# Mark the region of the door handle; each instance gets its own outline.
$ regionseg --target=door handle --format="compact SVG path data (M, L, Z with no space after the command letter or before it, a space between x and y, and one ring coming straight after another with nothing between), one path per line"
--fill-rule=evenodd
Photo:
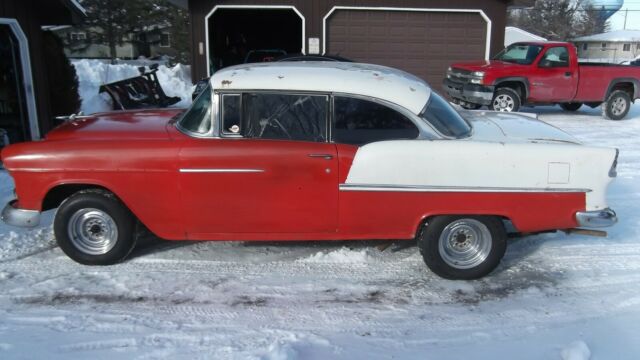
M572 73L570 72L565 72L565 77L571 77L572 75Z
M323 158L321 159L329 160L333 159L333 155L329 154L308 154L308 157L315 158Z

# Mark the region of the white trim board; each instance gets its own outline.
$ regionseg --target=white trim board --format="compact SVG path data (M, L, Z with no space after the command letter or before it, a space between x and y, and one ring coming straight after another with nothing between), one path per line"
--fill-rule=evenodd
M27 108L27 114L29 122L30 135L32 140L36 140L40 139L40 135L35 96L29 50L28 40L20 25L16 19L10 18L0 18L0 25L8 25L18 40L19 44L23 83Z
M482 9L452 9L430 8L413 8L391 7L369 7L347 6L333 6L323 18L323 50L322 54L325 55L327 50L327 20L336 10L352 10L375 11L421 12L450 13L475 13L480 15L487 23L486 36L485 61L490 59L492 27L492 21Z
M218 9L256 9L272 10L287 9L292 10L299 16L302 21L302 36L301 53L306 55L306 35L305 31L306 27L306 19L302 14L295 6L281 5L216 5L205 17L205 51L207 70L207 75L211 77L210 68L210 51L209 28L209 19Z

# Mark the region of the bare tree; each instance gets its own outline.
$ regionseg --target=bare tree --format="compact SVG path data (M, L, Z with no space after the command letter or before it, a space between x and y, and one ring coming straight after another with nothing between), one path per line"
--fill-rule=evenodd
M603 32L607 30L608 26L605 19L601 16L601 9L596 8L587 0L537 0L534 7L526 9L521 9L513 10L509 15L508 22L511 26L515 26L536 34L551 40L560 40L565 41L580 36Z

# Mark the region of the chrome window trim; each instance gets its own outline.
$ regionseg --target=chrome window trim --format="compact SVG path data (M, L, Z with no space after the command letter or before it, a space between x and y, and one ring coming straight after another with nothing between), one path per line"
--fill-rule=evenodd
M395 192L505 192L509 193L516 192L524 192L531 193L542 192L565 193L588 193L592 191L591 189L569 188L531 188L525 187L521 188L515 187L493 187L471 186L449 186L427 185L406 185L384 184L366 184L344 183L339 185L339 191L346 191Z

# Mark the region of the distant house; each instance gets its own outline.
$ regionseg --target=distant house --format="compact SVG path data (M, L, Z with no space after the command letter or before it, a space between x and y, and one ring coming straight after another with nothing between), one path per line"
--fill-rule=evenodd
M581 37L572 40L578 50L578 56L582 61L603 62L619 63L635 59L640 55L640 30L620 30L610 32Z
M546 41L547 39L521 29L519 28L509 26L505 28L505 36L504 43L505 47L506 47L514 43L521 42L542 41Z
M116 45L116 58L123 59L136 59L142 56L148 58L152 58L162 56L174 57L177 52L173 47L170 29L168 25L156 25L131 32L122 42ZM49 29L57 34L63 41L66 55L71 58L108 58L110 57L108 44L104 36L104 30L99 27L91 26L60 26Z

